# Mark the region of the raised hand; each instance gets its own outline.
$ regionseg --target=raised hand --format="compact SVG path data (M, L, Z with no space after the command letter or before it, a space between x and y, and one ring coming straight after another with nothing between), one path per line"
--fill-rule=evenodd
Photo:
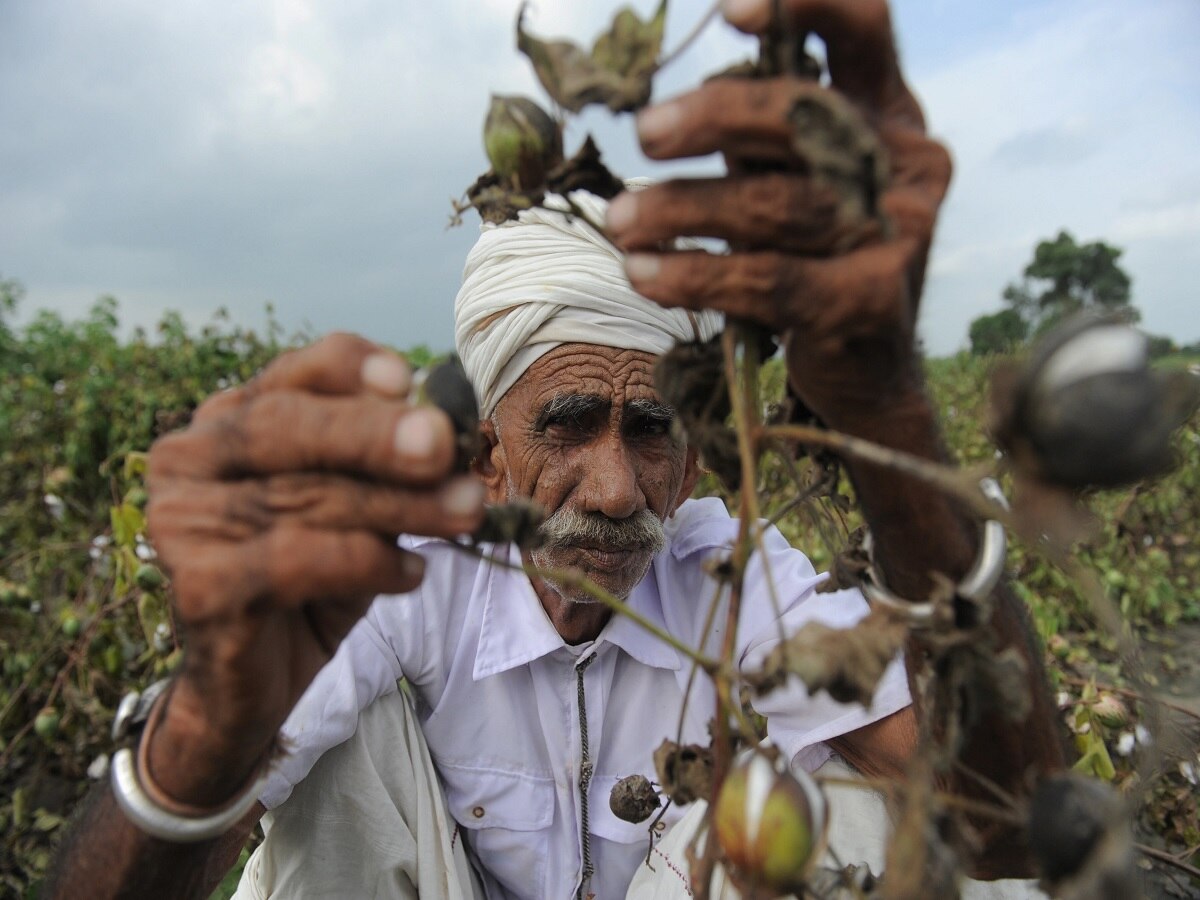
M765 31L777 6L795 34L816 33L827 45L831 87L793 76L767 79L715 78L689 93L643 111L637 124L643 148L651 158L668 159L722 152L732 175L719 179L673 181L615 199L607 223L616 242L630 253L626 269L637 291L666 305L713 308L761 323L784 336L792 384L807 405L833 426L843 426L920 392L914 345L915 323L933 228L951 174L947 150L926 136L923 116L899 69L887 4L881 0L754 0L726 7L734 25L751 32ZM835 91L873 129L887 157L888 180L876 201L883 220L876 228L846 218L833 188L810 177L796 146L792 112L805 97ZM658 253L664 239L690 235L724 238L736 251L722 256L694 252Z
M149 775L171 798L209 808L235 793L269 751L276 731L310 682L378 593L411 591L422 579L423 560L396 547L398 533L417 533L447 537L473 530L482 519L483 488L473 476L450 474L455 454L452 425L441 411L408 403L411 374L403 360L361 338L336 334L308 348L283 355L247 386L215 396L201 406L187 430L161 438L150 452L148 529L172 580L176 617L186 633L185 659L149 748Z

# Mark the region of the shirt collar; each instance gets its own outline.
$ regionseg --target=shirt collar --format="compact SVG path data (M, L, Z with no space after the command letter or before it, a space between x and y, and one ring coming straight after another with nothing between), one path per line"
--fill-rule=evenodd
M528 577L522 571L501 565L490 565L473 675L475 681L531 662L566 646L551 623ZM651 667L677 670L682 666L677 652L627 617L615 614L595 641L597 650L605 642L612 643L640 662ZM628 599L630 607L661 628L666 629L653 565ZM511 564L520 564L519 552L513 544L506 549L496 548L496 554Z

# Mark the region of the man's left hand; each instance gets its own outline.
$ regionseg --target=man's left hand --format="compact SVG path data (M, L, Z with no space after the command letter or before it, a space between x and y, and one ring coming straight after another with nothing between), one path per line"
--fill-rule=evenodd
M643 149L653 159L673 159L722 152L732 174L722 179L675 180L615 199L607 223L616 243L630 254L626 266L633 286L642 294L665 305L715 309L762 324L784 336L791 382L806 404L832 426L850 430L865 417L920 395L920 376L914 348L915 323L933 229L951 174L947 150L926 135L923 116L899 69L887 4L881 0L784 0L778 5L794 33L814 32L827 43L831 88L795 77L712 79L696 90L644 111L637 122ZM890 160L890 180L877 203L888 225L880 229L854 229L840 217L834 189L810 177L794 148L790 114L798 98L825 90L841 93L874 129ZM727 255L659 251L664 241L685 235L724 238L734 250ZM766 29L773 3L764 0L732 21L751 32Z

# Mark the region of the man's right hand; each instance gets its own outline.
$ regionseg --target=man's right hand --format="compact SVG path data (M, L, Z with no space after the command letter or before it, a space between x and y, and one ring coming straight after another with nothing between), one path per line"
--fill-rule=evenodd
M378 593L411 591L422 580L423 560L395 546L400 532L449 537L473 530L483 518L483 487L470 475L453 475L454 439L449 419L437 409L408 403L411 373L399 357L355 336L333 335L308 348L283 355L246 386L214 396L199 408L188 429L161 438L150 451L149 476L149 534L172 581L176 621L186 634L184 661L148 750L149 776L169 797L209 809L233 796L261 764L289 711Z

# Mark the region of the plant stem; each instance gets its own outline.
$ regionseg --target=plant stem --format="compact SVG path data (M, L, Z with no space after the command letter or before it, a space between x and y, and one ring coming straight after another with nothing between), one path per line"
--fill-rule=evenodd
M1186 863L1167 852L1147 845L1134 842L1133 847L1143 854L1166 864L1182 870L1194 878L1200 879L1200 869Z
M655 67L656 73L677 59L693 44L718 13L722 5L721 0L715 0L709 8L683 40L669 53L659 59Z
M682 642L609 593L576 570L545 569L526 563L515 564L494 556L488 556L474 547L463 544L453 544L457 549L500 567L553 581L563 586L581 590L616 613L626 617L689 659L712 677L721 669L720 664Z
M1081 686L1092 684L1098 689L1121 695L1135 700L1148 701L1146 695L1136 690L1130 689L1077 676L1062 674L1061 679L1066 683ZM1200 713L1180 704L1170 701L1153 694L1153 701L1192 718L1200 720Z
M893 449L843 433L812 426L790 424L763 427L759 430L762 437L787 440L806 445L824 447L843 455L892 469L923 481L961 500L984 518L999 520L1011 528L1014 524L1012 516L982 495L978 488L978 480L987 470L965 470Z

